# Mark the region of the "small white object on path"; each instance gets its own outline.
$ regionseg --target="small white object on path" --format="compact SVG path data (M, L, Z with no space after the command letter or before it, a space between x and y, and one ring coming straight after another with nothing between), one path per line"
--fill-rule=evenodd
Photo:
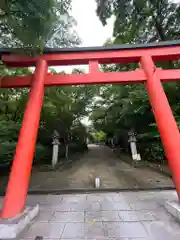
M95 179L95 188L99 188L100 186L100 179L101 178L97 177Z

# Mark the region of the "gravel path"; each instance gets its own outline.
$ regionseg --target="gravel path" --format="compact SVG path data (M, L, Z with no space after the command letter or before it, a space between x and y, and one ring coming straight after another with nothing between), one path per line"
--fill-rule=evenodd
M105 146L89 145L89 151L79 160L74 163L74 164L63 170L44 172L39 172L35 168L32 173L30 185L30 189L35 190L67 189L88 188L94 188L94 179L97 175L101 180L101 187L106 188L117 188L121 189L134 188L154 188L173 187L172 179L159 173L158 173L147 167L139 168L135 168L116 157L112 151L112 150ZM1 178L0 183L1 189L6 186L7 178Z

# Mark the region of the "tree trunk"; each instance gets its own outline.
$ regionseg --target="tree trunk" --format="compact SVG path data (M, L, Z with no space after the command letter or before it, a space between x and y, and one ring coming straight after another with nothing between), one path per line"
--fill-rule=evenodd
M65 146L65 158L68 159L69 149L69 147L67 143Z

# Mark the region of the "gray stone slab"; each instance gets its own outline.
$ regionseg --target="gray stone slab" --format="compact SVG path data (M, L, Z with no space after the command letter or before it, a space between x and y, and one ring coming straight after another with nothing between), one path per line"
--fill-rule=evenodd
M99 202L103 199L105 199L103 198L105 197L100 194L87 194L87 201L89 202L93 202L91 203L95 202Z
M111 211L116 210L132 210L132 209L129 204L123 201L114 203L109 201L105 201L101 203L101 210L107 211L108 210L113 210Z
M71 201L67 202L65 201L64 203L63 201L57 205L49 205L48 208L52 210L50 211L69 211L73 212L75 211L79 212L88 211L96 211L100 210L100 203L98 202L93 203L88 201L80 201L76 202ZM45 209L45 206L41 205L41 208L44 209Z
M84 204L76 203L70 202L72 203L60 203L57 205L51 205L47 207L50 209L52 210L50 211L79 211L77 212L82 211L84 211ZM42 205L41 207L43 207Z
M116 194L111 196L113 201L116 202L120 202L124 201L125 203L126 200L124 196L122 195L124 194Z
M108 223L104 223L105 229L106 227L108 237L113 238L134 238L132 237L137 238L137 237L144 238L142 237L146 238L148 236L146 231L143 225L139 222L110 222Z
M39 206L37 205L34 207L26 207L23 213L19 216L14 218L2 220L0 220L0 239L13 239L17 237L28 225L38 214L39 212Z
M120 218L117 211L97 211L93 212L85 212L85 222L103 222L116 221L120 221Z
M99 193L68 195L55 196L51 195L47 197L48 201L40 196L39 199L41 212L34 223L28 231L27 229L23 238L25 240L30 239L34 240L36 236L43 236L45 240L50 239L55 240L59 239L88 240L140 240L165 240L160 236L168 235L168 240L180 240L180 223L176 222L173 216L167 212L163 206L169 194L171 199L175 196L173 191L169 191L165 192L121 192L120 194L116 193ZM167 234L165 233L163 227L161 230L161 235L159 235L159 230L155 230L157 222L158 223L164 224L164 228L169 228L172 230ZM148 229L150 224L156 224L153 228L153 238L150 237ZM39 196L31 196L32 201Z
M125 221L129 222L134 221L139 221L137 214L133 211L119 211L119 214L121 221Z
M43 223L37 222L33 224L29 229L22 237L22 239L26 239L30 238L34 239L37 236L41 236L46 239L46 238L51 239L60 239L61 236L63 232L65 225L64 223Z
M160 221L155 221L151 222L142 222L143 226L144 225L150 239L155 240L161 240L159 239L168 240L179 240L180 238L180 228L179 224L178 224L174 222L165 222L167 223Z
M87 238L89 239L85 238L79 238L67 239L70 240L149 240L151 239L143 238L116 238L102 237L98 237L94 238ZM68 240L66 239L62 239L61 237L61 240ZM53 240L58 240L56 239L50 239ZM47 240L49 240L48 238Z
M45 206L49 206L56 207L60 205L58 204L60 204L62 200L58 199L43 199L45 200L38 203L41 204L43 207L43 205Z
M155 214L147 210L142 210L144 211L119 211L119 214L121 221L157 221L158 219Z
M86 200L87 196L84 194L80 195L82 194L78 195L74 194L72 195L64 195L62 198L61 204L62 203L68 203L66 204L71 203L84 203Z
M27 204L27 205L34 206L32 205L39 204L42 208L44 205L45 209L47 206L51 206L51 205L55 206L59 205L59 204L62 200L62 196L60 195L56 195L58 196L54 195L55 196L50 195L28 195L27 202L26 200Z
M51 219L51 222L65 222L63 223L72 222L79 222L83 223L84 221L84 212L55 212Z
M117 195L119 194L112 194L106 193L108 194L101 193L103 194L95 194L91 195L93 194L88 194L87 196L87 200L90 202L97 202L101 203L105 201L108 201L113 202L113 196L114 198L119 196Z
M93 202L95 203L91 202L88 201L84 207L84 211L90 212L91 211L100 211L101 209L101 204L98 202Z
M175 202L175 200L173 201L167 201L164 206L165 206L165 209L174 217L179 221L180 221L180 203L177 199Z
M76 238L76 239L81 238L92 239L90 238L96 239L105 237L105 231L104 227L102 223L97 223L91 222L93 223L67 223L65 227L64 231L61 237L62 239Z
M158 192L151 192L141 191L143 192L139 191L141 192L127 192L123 193L124 199L125 197L126 202L134 204L140 202L154 202L154 199L156 199L156 201L160 200L160 201L164 199L162 198L168 198L166 197L170 194L169 192L165 193L160 192L156 193ZM173 190L170 196L171 197L175 194Z
M37 222L48 222L52 220L53 216L55 213L54 211L44 211L40 210L40 212L36 219Z
M159 209L161 207L157 202L153 201L148 202L146 201L137 201L139 202L131 203L130 206L132 210L148 210Z
M157 209L156 211L152 210L150 211L153 212L153 215L156 216L157 220L167 222L174 221L175 218L174 218L172 214L168 213L169 212L165 209L160 209L162 210Z

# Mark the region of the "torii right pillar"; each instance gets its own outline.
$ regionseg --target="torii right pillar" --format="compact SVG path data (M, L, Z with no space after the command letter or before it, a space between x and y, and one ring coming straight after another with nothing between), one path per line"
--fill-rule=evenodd
M172 112L168 101L159 77L157 69L152 59L149 55L141 57L141 65L147 77L146 85L150 101L154 114L159 131L161 139L163 145L170 169L172 173L174 184L175 184L179 200L180 200L180 135L179 130Z

